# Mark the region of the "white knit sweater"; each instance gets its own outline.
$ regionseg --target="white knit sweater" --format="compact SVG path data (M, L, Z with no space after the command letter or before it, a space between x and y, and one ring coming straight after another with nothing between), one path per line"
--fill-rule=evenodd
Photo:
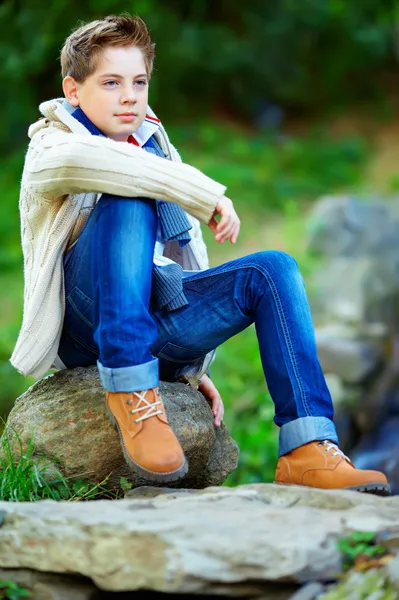
M192 241L182 249L174 242L165 244L165 254L189 270L205 269L208 265L207 253L198 220L207 225L226 188L203 174L192 166L182 163L178 153L170 143L164 128L160 126L155 135L168 160L158 157L132 144L118 142L91 134L62 107L62 98L41 104L40 111L45 116L30 127L28 134L31 139L26 156L20 191L21 236L24 259L24 306L22 326L11 359L13 366L24 374L39 378L52 366L58 350L65 310L63 262L63 254L76 240L101 193L110 193L127 197L147 197L178 203L187 213L193 228L190 232Z

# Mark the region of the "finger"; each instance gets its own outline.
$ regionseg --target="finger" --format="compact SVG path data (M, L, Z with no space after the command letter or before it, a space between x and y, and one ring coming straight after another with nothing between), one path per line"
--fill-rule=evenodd
M209 222L208 225L212 232L215 233L216 233L218 224L219 224L215 217L212 217Z
M218 414L218 419L219 427L223 419L224 413L224 406L222 400L220 402Z
M222 215L221 219L218 224L218 232L221 232L231 220L231 214L227 213Z
M224 232L217 241L218 241L221 243L231 238L235 231L235 224L233 223L231 223L228 229L227 228Z
M231 218L231 214L227 214L222 216L222 218L217 225L216 231L218 236L222 235L226 229L230 226Z
M212 398L212 412L216 417L218 406L218 397L217 395L213 395Z
M219 396L215 395L213 396L212 397L212 412L215 419L216 419L217 414L218 410L218 397Z
M219 395L215 400L214 405L214 417L215 425L219 427L221 422L221 420L223 413L222 407L223 407L222 401Z
M224 224L223 228L217 231L217 237L226 237L226 233L227 234L233 229L235 225L235 221L233 219L231 214Z
M238 223L230 240L232 244L235 244L238 238L238 237L240 230L240 223Z

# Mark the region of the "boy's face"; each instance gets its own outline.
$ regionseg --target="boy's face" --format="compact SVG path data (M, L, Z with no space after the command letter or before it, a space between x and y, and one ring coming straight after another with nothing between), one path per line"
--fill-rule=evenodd
M142 53L139 49L133 46L126 47L107 47L99 57L97 67L94 73L86 78L83 83L79 83L69 76L64 79L63 86L65 96L72 105L81 108L86 115L103 134L116 141L127 141L129 135L138 129L143 122L147 111L148 95L148 78Z

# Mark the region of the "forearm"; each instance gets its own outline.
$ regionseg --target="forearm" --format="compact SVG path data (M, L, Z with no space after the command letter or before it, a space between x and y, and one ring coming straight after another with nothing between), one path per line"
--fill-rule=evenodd
M53 135L49 139L43 138L37 145L33 145L25 169L25 175L28 179L28 183L45 194L61 195L84 192L109 193L127 197L143 197L154 198L177 203L185 210L204 223L208 223L218 202L223 196L226 188L205 175L193 167L184 163L165 160L132 145L119 143L107 139L66 133Z

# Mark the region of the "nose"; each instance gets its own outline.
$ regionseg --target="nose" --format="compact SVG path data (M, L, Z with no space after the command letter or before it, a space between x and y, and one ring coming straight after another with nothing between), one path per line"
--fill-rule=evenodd
M127 86L122 89L121 96L120 100L121 104L135 104L136 100L136 94L134 89L133 86Z

